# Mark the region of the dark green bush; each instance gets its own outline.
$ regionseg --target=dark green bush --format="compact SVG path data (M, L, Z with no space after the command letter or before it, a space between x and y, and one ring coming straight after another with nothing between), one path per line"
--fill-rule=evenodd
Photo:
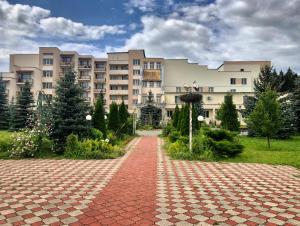
M213 130L209 129L206 129L204 133L206 136L216 141L219 141L224 140L233 141L235 136L237 135L236 133L232 132L222 129L217 129Z
M91 139L96 139L94 140L99 139L103 139L103 133L99 130L95 128L92 128L90 132Z
M11 149L12 145L12 139L10 137L6 137L2 139L0 136L0 152L6 152Z
M177 139L180 141L186 144L190 143L189 142L189 137L185 136L181 136Z
M165 137L169 136L169 135L174 129L174 128L171 123L167 123L163 128L162 133L163 136Z
M240 144L235 141L221 140L223 141L214 141L211 139L210 138L209 144L210 148L215 156L218 158L228 158L233 157L239 154L243 151L243 145Z
M173 130L175 131L171 131L171 132L168 137L169 137L169 139L171 143L175 142L179 139L181 135L179 131Z

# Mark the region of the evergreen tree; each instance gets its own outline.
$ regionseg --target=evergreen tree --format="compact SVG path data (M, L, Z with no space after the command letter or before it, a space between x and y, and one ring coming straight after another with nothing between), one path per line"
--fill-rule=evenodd
M199 130L199 122L197 118L198 118L198 115L194 104L192 104L192 127L193 131L195 131Z
M97 100L96 102L95 109L93 113L93 127L101 131L104 137L106 137L107 134L106 129L105 114L105 110L104 110L102 97L100 96Z
M114 102L110 105L110 109L108 119L108 126L109 130L110 130L117 133L118 132L120 119L119 118L118 105Z
M282 86L280 92L294 92L296 87L296 84L297 74L292 71L291 68L288 68L287 72L285 74L281 73L280 74L281 80L283 81L283 85Z
M27 80L24 85L23 85L20 93L17 97L17 99L15 109L15 115L13 123L13 129L21 129L26 127L29 117L32 115L33 111L34 104L33 95L31 92L31 85Z
M296 87L295 91L293 95L294 109L295 114L296 118L296 123L297 131L300 132L300 76L296 81Z
M278 101L277 100L277 95L275 91L269 90L260 95L259 99L253 111L250 115L247 121L248 126L261 136L266 137L268 142L268 146L270 149L270 138L272 137L276 134L279 129L281 125L281 114L280 105Z
M232 95L226 95L224 98L224 102L221 106L219 113L220 121L221 119L221 124L222 128L232 131L239 131L239 127L240 125L238 119L238 114L236 108L237 107L233 104Z
M119 107L119 112L118 110L119 116L119 123L120 121L119 125L120 127L119 129L120 133L124 134L127 133L127 123L129 115L129 114L126 107L124 103L124 101L122 101L121 105Z
M9 113L8 102L5 85L1 77L0 79L0 130L4 130L8 129L9 125Z
M180 111L178 106L176 103L176 105L173 117L173 122L172 123L174 128L177 128L178 123L180 115Z
M262 67L260 72L258 78L254 80L254 89L256 96L268 90L269 89L273 90L279 93L283 85L282 78L283 77L278 76L276 70L269 66L264 66L266 67Z
M86 116L88 112L88 107L83 98L82 97L82 90L79 85L75 83L75 73L69 69L62 78L58 82L56 88L56 95L54 99L53 106L53 127L52 136L57 144L58 152L63 152L63 147L66 140L66 137L72 133L82 138L88 134L89 125L86 120Z
M179 131L181 130L181 122L183 117L184 111L184 109L185 105L182 105L180 111L179 109L178 121L176 126L176 130Z
M189 135L189 104L186 104L182 107L181 112L182 112L180 122L180 131L183 136L185 136Z

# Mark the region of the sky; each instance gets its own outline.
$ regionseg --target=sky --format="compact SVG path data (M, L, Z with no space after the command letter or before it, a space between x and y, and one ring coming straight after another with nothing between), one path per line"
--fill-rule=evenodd
M211 68L216 68L226 60L272 60L273 64L277 70L286 70L289 66L296 72L300 73L300 0L290 0L286 1L278 0L21 0L0 0L0 71L8 71L9 53L38 53L38 46L55 46L63 50L74 50L82 54L91 54L97 57L104 57L108 51L127 51L131 49L145 49L146 57L186 58L191 62L207 65Z

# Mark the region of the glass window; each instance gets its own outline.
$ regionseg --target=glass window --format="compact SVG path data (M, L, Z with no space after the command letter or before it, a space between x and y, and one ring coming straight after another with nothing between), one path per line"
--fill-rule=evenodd
M135 86L139 86L140 84L140 80L136 79L133 79L133 85Z
M139 94L139 90L137 89L133 89L133 95L138 95Z
M204 113L203 117L204 115L204 118L209 118L209 111L208 110L204 110L203 114Z
M53 75L53 71L51 70L44 70L43 73L43 77L52 77Z
M246 85L247 83L247 78L242 78L241 82L242 82L243 85Z
M159 62L156 63L156 68L159 69L161 69L161 63Z
M156 85L158 88L161 87L161 81L157 81L156 84Z
M176 87L176 92L180 93L181 91L181 87Z
M147 69L148 67L148 63L146 62L144 62L144 69Z
M152 81L150 81L150 86L151 88L154 87L154 82Z
M162 96L158 95L156 97L156 101L159 105L161 102L161 97Z
M143 81L142 85L143 83L143 87L147 87L147 81Z
M154 69L154 62L150 62L150 69Z
M234 93L235 91L236 93L236 89L230 89L230 92Z
M132 105L137 105L138 104L138 100L137 99L133 99L132 103L134 104Z
M42 85L43 85L43 89L52 89L52 83L47 82L43 82Z
M133 75L140 75L140 70L133 70Z
M167 117L171 118L172 116L173 118L173 111L169 110L167 112Z
M133 59L133 65L140 65L140 60L138 59Z
M214 87L209 87L208 90L210 93L214 92Z
M236 78L231 78L230 81L231 86L232 85L236 84Z
M53 65L53 59L51 58L44 58L43 61L43 65Z
M180 96L175 96L175 104L180 104L181 103Z

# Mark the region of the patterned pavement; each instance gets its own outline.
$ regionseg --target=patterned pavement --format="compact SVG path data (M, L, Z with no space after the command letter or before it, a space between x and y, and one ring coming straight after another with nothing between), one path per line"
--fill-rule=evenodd
M161 150L162 140L151 135L147 137L137 138L130 142L127 153L124 157L112 160L16 160L6 160L0 161L0 225L163 225L291 225L300 226L300 171L292 167L284 166L275 166L260 164L231 164L177 161L170 160Z

